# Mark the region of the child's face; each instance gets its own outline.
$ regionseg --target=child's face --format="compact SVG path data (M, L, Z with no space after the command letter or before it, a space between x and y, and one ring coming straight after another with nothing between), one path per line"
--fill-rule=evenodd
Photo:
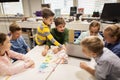
M0 48L5 51L11 50L10 49L11 45L9 37L7 35L7 37L3 44L0 44ZM0 55L4 55L4 53L0 53Z
M13 40L14 39L18 39L21 35L22 31L20 30L18 31L14 31L16 32L11 33L12 35Z
M65 24L61 24L57 26L56 27L57 31L60 32L64 32L65 28Z
M117 39L115 37L111 37L109 34L109 32L104 31L103 36L104 34L104 38L107 43L112 43L116 42Z
M96 54L91 52L92 51L89 51L86 47L82 46L82 51L85 55L86 56L89 58L96 57Z
M90 30L90 35L93 36L97 36L99 31L99 28L97 27L91 27Z
M51 25L54 19L54 17L49 17L47 18L43 18L43 20L47 25Z

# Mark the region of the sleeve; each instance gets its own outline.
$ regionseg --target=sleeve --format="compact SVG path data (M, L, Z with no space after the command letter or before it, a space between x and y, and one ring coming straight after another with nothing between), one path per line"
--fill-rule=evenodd
M15 58L19 60L24 60L26 58L25 55L18 53L14 51L10 50L9 52L8 50L8 54L10 58Z
M21 37L21 41L23 42L23 46L26 50L26 52L28 48L29 50L29 47L22 36Z
M115 48L111 51L114 52L119 58L120 56L120 47L116 47L118 48Z
M0 73L2 73L4 75L12 75L22 72L26 70L24 66L25 66L24 62L20 62L16 64L13 64L9 66L6 64L5 65L2 61L2 63L0 63Z
M63 47L62 46L58 41L56 41L50 32L49 28L44 28L44 34L48 39L49 40L55 45L59 47Z
M69 41L69 37L68 39L69 35L69 30L67 28L65 34L64 44Z
M48 40L47 39L46 45L48 45L50 47L52 44L52 42Z
M109 76L111 69L112 65L108 62L102 61L104 62L102 62L98 64L97 65L95 69L95 76L97 80L106 80L108 74Z
M77 40L73 43L75 44L79 44L84 37L84 32L82 33L81 34L78 38L79 39L75 39Z
M47 40L46 45L48 45L49 47L54 44L49 40ZM54 37L53 33L54 35L54 30L52 28L50 32Z
M0 62L0 73L2 73L4 75L11 75L19 73L25 71L28 66L29 66L29 62L27 62L31 59L26 56L22 54L20 54L11 50L8 52L8 56L14 58L18 58L16 59L22 60L14 64L8 66L7 64L4 64L4 62Z

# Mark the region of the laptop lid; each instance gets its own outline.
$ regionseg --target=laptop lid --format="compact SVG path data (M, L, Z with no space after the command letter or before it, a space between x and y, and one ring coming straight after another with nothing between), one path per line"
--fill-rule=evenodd
M81 47L82 46L78 45L72 43L68 43L67 45L66 43L66 48L67 50L66 51L69 56L80 57L80 58L91 59L87 57L86 57L82 51Z

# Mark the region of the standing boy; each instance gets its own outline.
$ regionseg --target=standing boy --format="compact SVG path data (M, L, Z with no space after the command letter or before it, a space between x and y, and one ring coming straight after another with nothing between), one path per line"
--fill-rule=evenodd
M59 42L55 40L53 36L51 35L50 30L50 26L52 23L54 18L54 14L51 10L46 8L47 9L43 9L42 12L43 22L41 24L37 29L37 35L36 33L35 40L37 45L41 45L46 44L46 41L49 40L55 45L61 48L62 48L62 46Z
M67 28L65 28L65 22L63 18L59 17L57 18L56 18L54 22L55 22L55 28L53 28L51 29L51 33L56 40L61 44L63 45L68 42L68 34L69 32ZM49 41L47 41L47 43L45 44L47 44L44 51L43 50L43 55L46 55L49 48L53 43ZM58 47L56 50L55 48L55 53L59 51Z

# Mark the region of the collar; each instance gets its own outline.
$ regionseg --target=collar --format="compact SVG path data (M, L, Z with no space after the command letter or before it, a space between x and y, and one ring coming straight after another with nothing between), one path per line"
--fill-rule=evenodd
M51 26L46 24L45 22L42 22L42 25L45 27L49 27L50 29Z

